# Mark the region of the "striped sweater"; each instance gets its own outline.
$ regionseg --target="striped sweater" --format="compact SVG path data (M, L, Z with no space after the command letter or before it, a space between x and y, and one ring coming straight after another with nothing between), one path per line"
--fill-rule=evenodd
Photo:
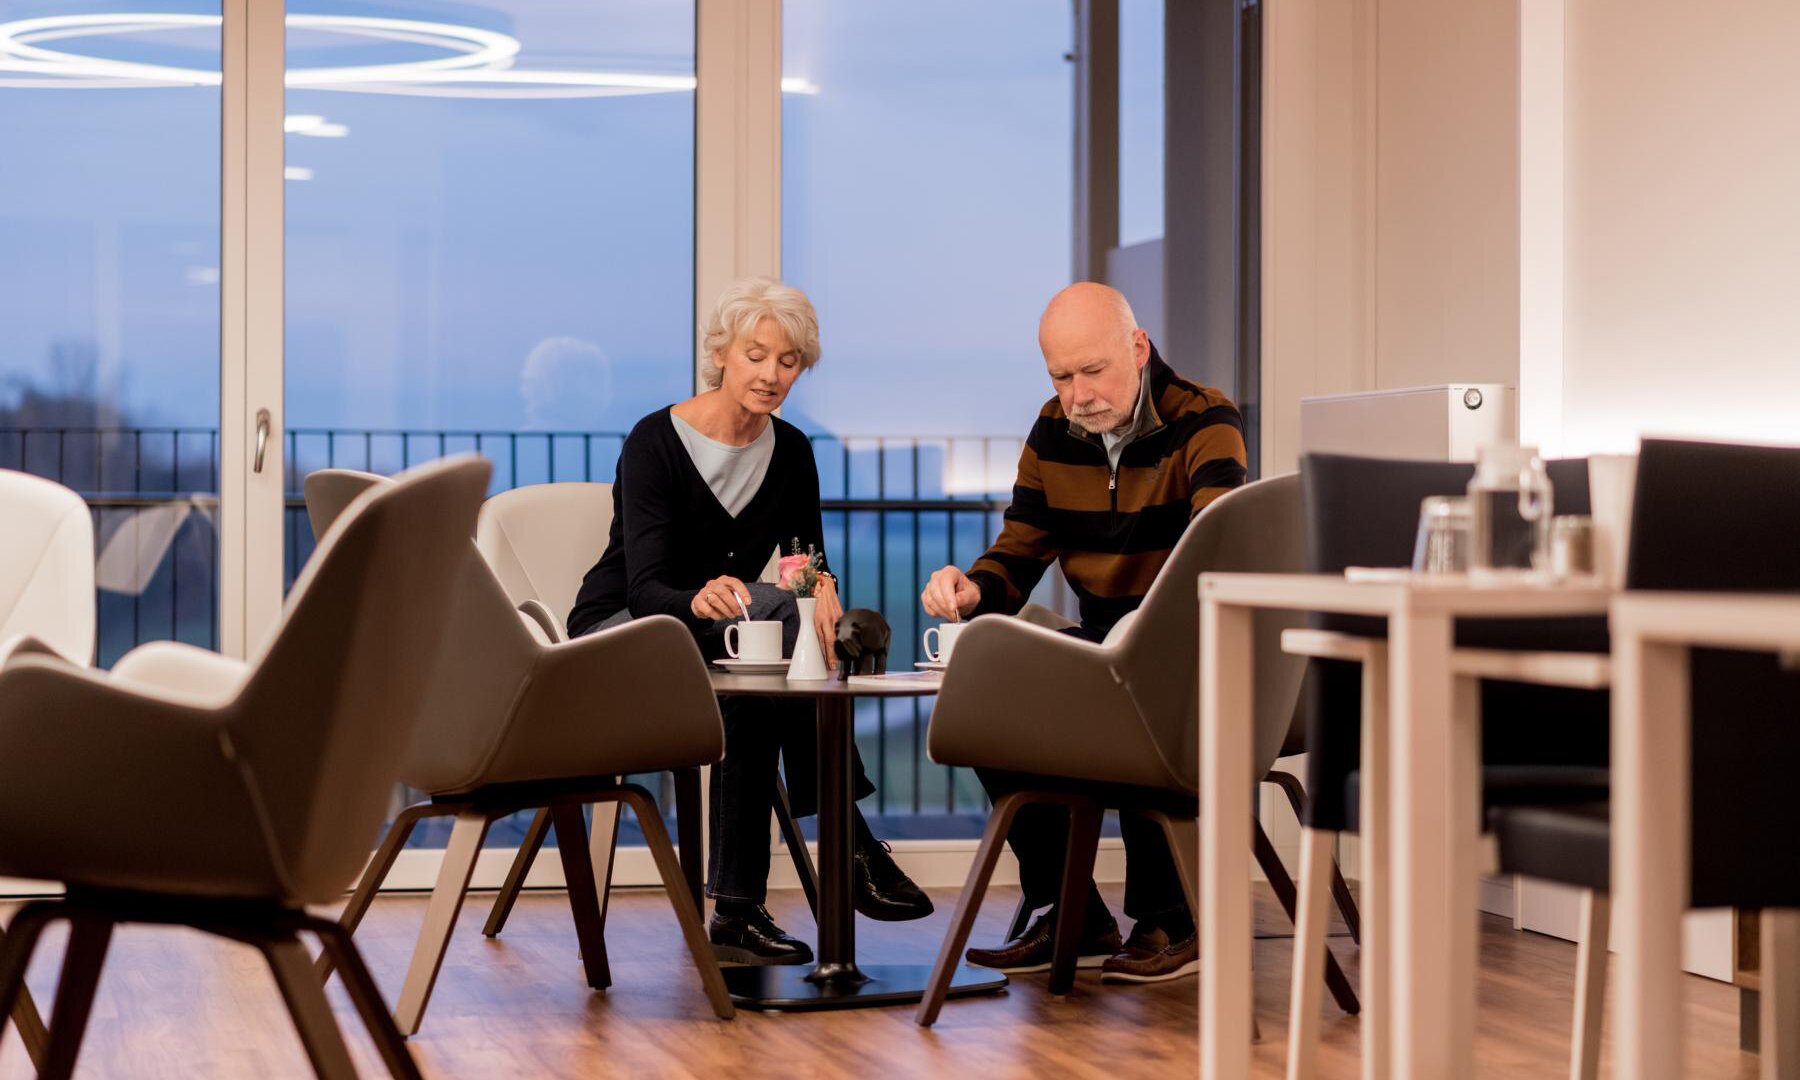
M1103 633L1139 604L1193 516L1217 496L1246 482L1246 454L1239 411L1220 391L1199 386L1176 375L1152 348L1133 434L1113 469L1101 437L1072 427L1056 398L1044 405L1021 454L1013 495L999 538L967 575L982 591L976 614L1017 612L1055 558L1079 600L1082 625L1091 633Z

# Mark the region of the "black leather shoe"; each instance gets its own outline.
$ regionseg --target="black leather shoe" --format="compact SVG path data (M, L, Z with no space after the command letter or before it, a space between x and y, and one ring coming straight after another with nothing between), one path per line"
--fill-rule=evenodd
M855 906L858 913L877 921L906 921L924 918L932 914L934 908L930 899L895 863L885 842L876 841L858 845L853 855Z
M1049 913L1038 917L1022 935L997 948L971 948L964 954L968 963L1009 973L1048 971L1052 965L1054 942L1054 909ZM1121 940L1117 925L1109 913L1101 923L1092 919L1078 950L1077 968L1098 968L1121 949Z
M716 958L722 964L753 965L793 965L810 963L814 956L806 944L788 934L775 924L766 909L760 905L733 905L729 911L715 910L709 924L709 938Z

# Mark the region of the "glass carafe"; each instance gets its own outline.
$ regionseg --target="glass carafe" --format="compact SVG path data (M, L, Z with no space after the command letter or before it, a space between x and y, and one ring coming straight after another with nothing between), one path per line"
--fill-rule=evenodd
M1476 472L1467 489L1471 526L1470 570L1474 574L1542 570L1547 569L1549 528L1553 512L1553 492L1546 468L1535 447L1495 444L1478 449Z

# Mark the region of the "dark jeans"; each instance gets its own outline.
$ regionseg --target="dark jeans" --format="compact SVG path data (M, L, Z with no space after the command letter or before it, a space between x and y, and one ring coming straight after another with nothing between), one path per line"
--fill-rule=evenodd
M775 698L725 697L720 700L725 736L724 757L711 771L708 897L759 904L765 901L771 850L769 829L778 759L784 763L790 804L796 818L817 813L817 746L815 712L811 701ZM766 583L749 583L751 619L780 619L784 624L784 654L791 657L800 627L797 607L792 594ZM701 635L698 643L708 660L723 656L723 632L732 620L718 620ZM858 800L874 792L858 753L853 760L853 794ZM623 611L596 627L603 630L630 620ZM855 826L859 838L869 834L858 812Z
M1120 812L1120 826L1127 854L1127 877L1124 913L1133 920L1154 919L1177 912L1186 915L1186 900L1178 872L1160 825L1134 813ZM1020 809L1006 837L1019 863L1022 890L1031 908L1041 908L1058 902L1068 839L1069 815L1065 808L1048 805L1034 805ZM979 768L975 770L991 800L1015 791L1054 786L1052 782L1014 773ZM1088 919L1091 925L1107 910L1095 886L1089 881ZM1061 632L1096 643L1104 638L1105 629L1077 625Z
M719 900L763 903L771 855L769 827L778 754L784 763L791 809L797 818L817 813L817 745L814 706L810 701L773 698L722 698L725 732L725 756L711 772L711 827L708 895ZM853 763L854 795L859 799L874 792L858 754ZM856 826L859 836L868 834L858 812Z

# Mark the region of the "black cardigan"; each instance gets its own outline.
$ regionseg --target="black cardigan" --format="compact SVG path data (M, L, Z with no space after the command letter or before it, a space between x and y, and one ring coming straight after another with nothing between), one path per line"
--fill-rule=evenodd
M785 556L797 538L802 553L810 545L823 554L824 544L817 469L809 442L795 426L773 416L775 445L764 481L737 517L728 515L694 465L665 408L644 417L623 443L613 490L614 511L607 545L597 564L586 575L567 623L571 637L585 632L626 607L635 618L662 613L680 618L699 636L712 622L694 615L690 605L701 587L714 578L728 574L747 583L757 580L777 546Z

